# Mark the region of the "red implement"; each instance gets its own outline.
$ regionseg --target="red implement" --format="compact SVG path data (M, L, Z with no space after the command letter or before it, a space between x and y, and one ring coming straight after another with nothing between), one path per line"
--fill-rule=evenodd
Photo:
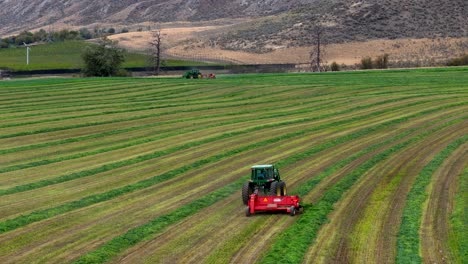
M250 199L248 202L248 207L246 211L246 216L253 214L258 211L281 211L286 212L293 216L298 212L302 210L302 206L299 205L300 199L298 196L260 196L254 193L254 194L250 195Z

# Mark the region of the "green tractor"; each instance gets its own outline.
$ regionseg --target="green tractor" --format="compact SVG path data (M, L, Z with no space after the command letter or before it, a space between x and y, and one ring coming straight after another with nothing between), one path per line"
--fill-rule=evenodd
M275 165L267 164L269 165L256 165L251 168L251 178L248 182L244 183L242 190L242 199L244 204L247 205L251 194L255 192L259 193L262 192L266 195L277 196L282 196L286 195L286 186L285 182L281 181L279 172Z
M188 71L183 75L183 78L190 79L197 79L202 78L202 76L201 72L197 69L193 69Z

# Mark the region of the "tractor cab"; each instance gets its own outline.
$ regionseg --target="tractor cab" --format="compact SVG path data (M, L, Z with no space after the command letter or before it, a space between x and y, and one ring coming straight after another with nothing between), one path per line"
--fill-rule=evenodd
M251 167L251 182L253 182L257 184L263 184L268 182L279 181L280 181L280 177L278 169L273 165L256 165Z
M279 172L276 166L271 164L265 165L256 165L251 167L251 179L243 184L242 191L242 199L244 204L247 205L251 195L255 193L259 195L262 193L266 195L277 196L282 196L286 195L286 186L285 182L281 181Z

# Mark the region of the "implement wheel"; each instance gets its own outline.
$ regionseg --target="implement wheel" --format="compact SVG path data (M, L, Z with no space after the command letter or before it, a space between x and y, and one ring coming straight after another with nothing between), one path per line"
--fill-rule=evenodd
M294 206L291 206L290 209L290 216L295 216L296 212L296 210Z

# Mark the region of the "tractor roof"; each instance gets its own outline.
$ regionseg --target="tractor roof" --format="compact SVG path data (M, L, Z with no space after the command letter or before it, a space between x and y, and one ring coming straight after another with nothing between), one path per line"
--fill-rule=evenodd
M271 168L274 166L270 164L266 164L264 165L256 165L252 166L252 169L267 168Z

